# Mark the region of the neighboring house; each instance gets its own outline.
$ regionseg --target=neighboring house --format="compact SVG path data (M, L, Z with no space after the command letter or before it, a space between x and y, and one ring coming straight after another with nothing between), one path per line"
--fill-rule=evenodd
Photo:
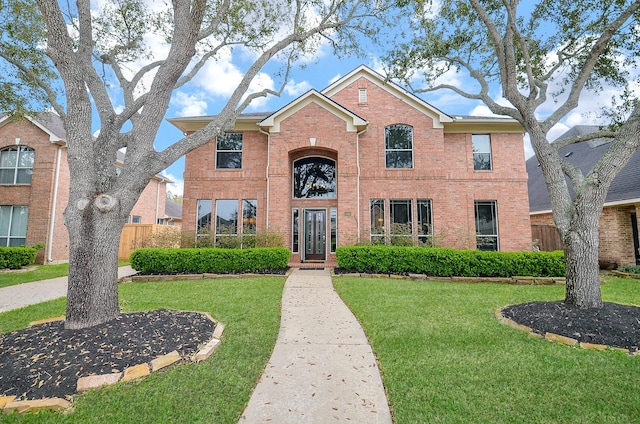
M16 121L5 115L0 114L0 246L15 246L45 244L45 249L40 251L37 261L41 263L68 260L68 234L63 222L63 213L69 199L69 170L67 162L66 135L60 117L53 113L44 113L37 116ZM166 184L172 182L160 176L156 176L143 192L129 219L131 223L153 224L168 218L165 211L166 191ZM118 156L117 166L121 166L124 154Z
M602 266L624 266L640 264L640 257L638 231L638 216L640 212L640 151L636 151L628 163L613 181L608 192L599 224L600 231L599 258ZM551 212L551 204L543 175L536 157L527 160L527 170L529 177L529 194L531 221L535 233L536 227L548 226L554 229L553 236L557 237L559 241L541 240L542 248L546 245L548 250L561 247ZM577 166L586 174L604 154L611 144L611 139L596 139L591 141L570 145L559 150L560 154L568 161ZM574 127L558 138L560 139L579 135L583 135L599 130L598 126L583 125Z
M512 251L531 249L530 226L527 203L527 178L524 161L522 127L512 119L449 116L366 67L361 66L321 91L311 90L276 112L243 114L226 134L187 155L184 175L183 228L204 236L213 231L218 241L230 235L248 235L274 228L284 234L286 246L293 251L291 262L335 262L335 247L363 243L419 244ZM196 131L214 118L205 116L168 119L186 134Z
M165 204L165 208L164 217L158 220L158 224L181 226L182 218L182 205L174 202L167 199Z

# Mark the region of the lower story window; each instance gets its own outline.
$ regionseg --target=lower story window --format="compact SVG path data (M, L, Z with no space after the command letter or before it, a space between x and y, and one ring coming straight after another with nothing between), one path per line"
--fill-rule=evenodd
M257 200L253 199L242 199L242 211L243 215L242 224L242 247L246 248L251 247L256 247L257 217Z
M299 213L299 209L295 208L292 211L292 253L299 253L299 228L300 222Z
M208 199L197 199L196 233L197 245L200 245L200 240L208 239L211 235L212 209L212 200Z
M141 222L141 216L134 215L133 217L132 215L132 223L135 224L140 224Z
M417 208L418 240L421 246L433 246L432 212L432 204L431 199L419 200L417 202Z
M337 208L331 208L330 211L330 252L335 254L337 246Z
M492 200L493 201L474 201L477 249L489 251L497 251L499 247L497 216L497 202Z
M0 206L0 246L7 247L13 247L24 246L26 242L26 232L28 216L28 206Z
M215 241L216 247L236 247L234 238L230 237L238 234L237 228L238 222L238 200L234 199L220 199L216 201Z
M370 202L370 214L371 222L370 229L371 239L371 243L375 245L381 244L385 244L385 207L383 199L372 199Z
M411 200L392 200L390 202L390 221L391 219L390 235L391 245L400 245L404 246L409 245L413 245L412 230L412 204Z

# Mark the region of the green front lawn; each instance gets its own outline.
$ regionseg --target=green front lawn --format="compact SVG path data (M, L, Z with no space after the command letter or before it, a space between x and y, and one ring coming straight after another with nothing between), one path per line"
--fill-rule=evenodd
M487 284L456 284L370 278L336 277L335 282L336 289L362 323L378 358L394 415L397 423L616 423L640 422L640 358L613 351L589 351L537 339L526 333L501 325L495 318L494 311L497 307L536 300L561 300L564 295L564 286L518 286ZM603 288L604 300L640 305L639 281L611 278Z
M27 271L9 271L0 273L0 288L18 284L60 277L68 275L68 263L61 263L63 264L49 265L41 265L35 266L35 269Z
M274 347L280 323L280 303L284 281L284 277L255 277L176 282L124 284L120 286L121 308L127 312L149 310L161 308L209 312L214 318L225 325L221 346L209 359L197 364L181 364L129 384L119 384L80 396L75 403L75 412L65 415L54 413L0 415L1 423L59 423L237 423L253 389L261 375ZM25 327L30 321L64 314L65 298L0 314L0 331L5 332Z
M60 263L62 264L42 265L36 265L35 269L27 271L9 271L0 273L0 288L19 284L37 281L66 276L68 275L68 263ZM119 260L119 266L129 265L129 260Z

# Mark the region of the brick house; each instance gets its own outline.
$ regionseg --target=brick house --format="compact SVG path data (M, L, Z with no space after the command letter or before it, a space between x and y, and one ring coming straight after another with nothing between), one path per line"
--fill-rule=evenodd
M37 116L16 121L0 113L0 246L15 246L45 244L45 249L40 251L37 259L37 263L64 261L68 259L68 234L63 222L63 213L69 199L69 172L64 128L60 117L53 113L44 113ZM166 184L172 182L157 175L145 189L130 216L130 223L153 224L169 218L165 216ZM121 165L124 154L117 162Z
M640 265L639 236L638 218L640 210L640 151L636 151L628 163L613 181L607 195L599 223L600 231L599 258L602 266L607 267ZM540 239L541 249L546 250L561 249L561 244L553 220L549 196L538 161L535 156L527 160L526 165L529 178L529 199L533 238ZM560 154L568 161L577 166L586 174L604 154L612 141L605 139L596 139L560 148ZM578 135L584 135L599 130L599 126L587 125L574 126L557 140Z
M204 235L211 231L222 245L227 235L248 235L275 228L284 235L286 246L292 250L291 264L306 262L334 263L336 246L364 243L418 244L513 251L531 249L522 127L512 119L449 116L366 67L361 66L321 91L311 90L274 113L241 114L233 128L217 139L187 155L184 175L183 228ZM211 122L211 116L168 119L187 135Z

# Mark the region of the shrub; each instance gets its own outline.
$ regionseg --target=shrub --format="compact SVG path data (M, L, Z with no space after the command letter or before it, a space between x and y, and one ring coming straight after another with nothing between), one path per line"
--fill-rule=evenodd
M34 264L39 246L35 246L33 247L0 247L0 269L20 269L21 267Z
M180 248L168 249L147 248L135 250L131 255L130 260L132 268L143 273L158 273L162 274L185 273L230 273L261 272L286 269L290 256L290 250L283 248L225 249L221 248Z
M460 250L441 248L409 247L390 246L340 246L336 251L336 258L339 266L344 269L362 272L385 273L419 273L434 276L498 277L527 276L547 277L554 276L565 276L564 255L562 251L552 252L501 252L470 250Z
M618 268L618 272L619 271L631 274L640 274L640 266L624 266L626 267L622 267Z

